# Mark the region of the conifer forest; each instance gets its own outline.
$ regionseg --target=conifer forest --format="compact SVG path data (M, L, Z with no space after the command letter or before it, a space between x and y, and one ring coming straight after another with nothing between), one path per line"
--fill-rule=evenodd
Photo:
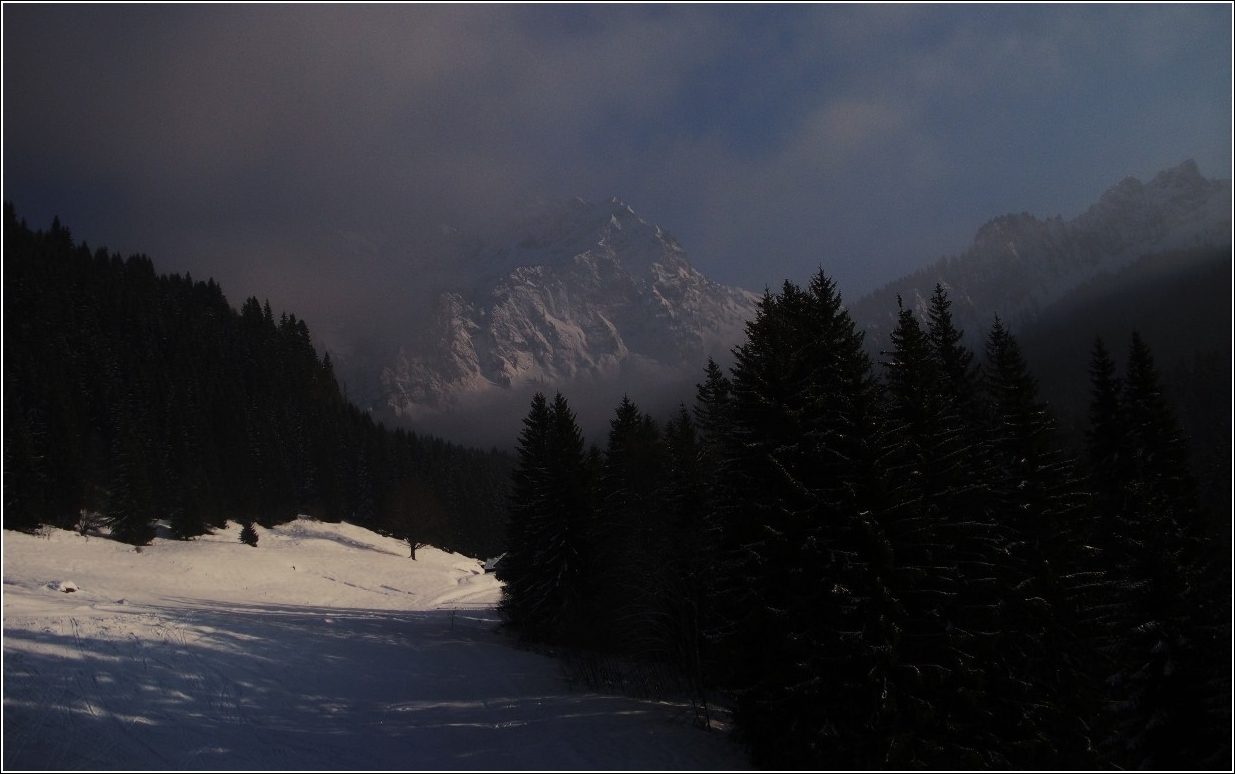
M965 347L944 288L937 287L924 316L902 305L889 348L872 358L834 283L823 273L764 295L729 368L707 361L692 400L667 417L652 417L629 395L615 408L604 445L589 445L564 394L532 398L513 459L378 424L344 397L328 355L319 356L305 322L251 297L233 309L216 282L155 273L151 259L93 250L56 221L48 231L31 230L6 203L4 231L4 528L111 528L111 535L137 545L150 542L161 520L182 540L237 523L282 523L300 514L363 526L407 540L411 557L423 544L499 560L503 620L528 645L671 667L703 707L725 706L756 767L781 769L1229 769L1231 762L1231 555L1229 510L1201 494L1187 440L1164 393L1154 356L1135 330L1122 341L1093 341L1084 448L1065 447L1013 332L995 317L980 352Z
M175 536L187 539L233 522L272 525L306 514L325 521L346 521L407 540L411 548L426 543L483 557L498 553L510 462L506 455L469 449L400 429L387 429L344 398L328 354L317 355L306 322L251 297L234 310L215 281L156 274L149 256L122 256L75 242L57 219L48 231L31 231L6 203L4 237L4 528L25 530L44 524L68 529L110 525L113 536L141 546L155 537L155 522L164 518Z
M1118 374L1104 341L1093 342L1090 423L1083 454L1064 450L1014 335L995 318L980 356L961 346L946 293L937 287L925 320L902 307L889 350L872 363L833 283L820 272L805 289L786 282L779 294L766 293L729 373L709 361L693 405L660 424L627 398L616 408L605 448L586 450L565 397L536 395L524 423L512 491L502 613L529 640L674 664L702 699L719 694L732 703L737 731L758 767L777 769L927 769L1228 768L1230 763L1230 552L1228 519L1200 503L1186 444L1162 392L1153 357L1136 332L1130 332L1126 372Z

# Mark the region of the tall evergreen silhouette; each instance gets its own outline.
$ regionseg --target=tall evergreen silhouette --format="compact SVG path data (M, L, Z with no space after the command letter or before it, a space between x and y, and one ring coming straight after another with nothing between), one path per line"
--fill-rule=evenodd
M612 418L598 484L597 530L593 569L597 604L607 612L602 625L602 641L633 655L652 656L658 650L658 625L665 612L666 563L670 552L670 530L664 520L662 490L666 460L658 424L625 395Z
M657 657L679 667L697 698L706 693L707 666L703 628L710 615L707 592L712 568L708 551L707 516L710 499L704 446L690 411L683 404L664 427L665 465L657 500L661 503L661 530L666 534L659 540L658 605L654 635Z
M988 335L980 384L987 425L986 451L992 466L988 484L994 516L1001 532L1003 557L995 568L1002 610L995 652L1001 666L993 671L994 724L1016 765L1050 768L1086 763L1092 753L1096 731L1089 722L1096 714L1096 686L1089 654L1093 609L1086 592L1093 583L1084 547L1092 527L1086 494L1073 462L1058 446L1054 420L1012 334L997 317Z
M879 740L862 730L881 712L881 700L868 690L870 680L881 681L890 661L891 602L869 568L884 539L871 511L874 500L875 438L879 430L876 386L862 341L831 280L819 272L805 290L787 281L779 295L766 294L747 330L747 342L737 349L733 375L732 425L725 448L731 503L713 516L728 587L718 588L716 633L727 653L722 674L737 698L736 714L758 765L802 767L875 764Z
M1006 750L989 723L991 631L1000 626L993 565L998 559L999 537L975 478L971 431L956 409L961 399L952 384L965 375L957 370L968 364L956 338L938 339L922 328L913 311L901 307L884 362L885 431L882 436L885 498L877 516L889 546L880 570L897 605L899 636L893 680L895 712L889 723L890 742L885 763L895 767L1006 766ZM947 371L941 349L954 357Z
M520 437L518 465L513 475L508 525L507 550L497 574L504 584L500 609L506 621L518 630L522 637L531 641L576 642L586 639L590 597L590 565L594 558L594 507L585 461L583 439L567 400L559 393L550 404L541 393L535 394Z
M1138 333L1132 332L1121 392L1115 392L1116 377L1104 348L1095 347L1091 372L1094 376L1088 451L1095 489L1102 493L1105 558L1116 602L1106 623L1107 651L1113 658L1109 679L1113 728L1104 751L1116 766L1144 768L1222 768L1230 766L1230 641L1229 557L1216 558L1212 546L1223 542L1201 509L1188 462L1187 443L1164 396L1153 356Z

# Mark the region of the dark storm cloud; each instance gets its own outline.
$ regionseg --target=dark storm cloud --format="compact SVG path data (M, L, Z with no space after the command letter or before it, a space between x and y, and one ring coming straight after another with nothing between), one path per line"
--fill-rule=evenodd
M310 318L343 315L361 300L367 315L402 305L431 268L439 225L482 226L532 197L619 197L676 235L706 274L753 288L805 277L822 264L852 296L943 253L961 250L982 220L1007 210L1072 214L1123 175L1148 176L1191 155L1209 176L1227 176L1230 168L1230 10L1225 6L536 6L380 5L5 6L4 11L4 194L37 227L57 212L80 236L124 251L148 251L162 270L217 276L231 296L266 295Z
M550 13L498 7L387 6L143 7L100 6L79 8L5 7L5 193L21 207L52 210L99 240L168 257L175 268L200 267L248 285L294 266L302 271L285 282L304 284L304 268L346 275L335 256L311 249L313 241L337 230L407 235L450 221L482 222L535 195L567 196L583 185L605 187L592 168L612 162L614 125L651 123L676 93L671 73L692 71L700 58L687 33L711 40L711 20L625 12L575 25L568 35L542 23ZM576 8L561 18L587 21Z

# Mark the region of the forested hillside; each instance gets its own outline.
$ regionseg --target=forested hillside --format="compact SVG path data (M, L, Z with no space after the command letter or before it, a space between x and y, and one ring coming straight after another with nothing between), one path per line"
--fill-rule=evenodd
M833 282L820 272L809 284L766 293L729 370L708 362L694 402L664 421L644 413L630 395L616 408L604 446L588 446L565 395L534 397L513 460L385 428L343 399L327 356L318 357L306 324L251 297L235 311L216 283L155 274L151 259L90 250L56 221L47 232L30 230L6 205L4 240L4 527L111 525L112 534L140 546L165 518L177 537L192 538L232 521L272 524L305 513L323 520L345 520L405 539L480 556L503 552L501 614L527 640L672 668L693 689L701 714L717 696L732 704L737 731L759 766L778 768L1230 768L1230 516L1205 495L1194 457L1151 346L1134 328L1086 338L1084 372L1071 404L1084 410L1083 427L1062 433L1016 336L996 317L977 353L967 348L940 286L921 315L902 304L886 349L872 359Z
M31 230L6 202L4 234L4 528L29 529L41 524L87 529L110 524L113 536L140 545L153 538L156 520L167 520L176 536L188 539L233 521L271 525L304 513L326 521L347 521L406 539L410 549L424 543L477 556L493 555L499 547L510 462L504 455L477 451L381 426L342 397L328 354L318 357L306 322L251 298L234 310L215 281L157 274L149 256L122 256L76 242L57 219L48 231Z
M1132 332L1122 370L1099 341L1090 340L1085 447L1079 455L1067 452L1015 336L996 318L979 356L964 347L946 295L938 286L923 317L902 306L887 349L873 362L832 281L819 273L806 289L787 282L779 294L766 294L729 373L709 362L695 404L662 425L626 399L617 407L604 450L587 451L565 396L535 396L520 437L501 610L526 639L674 666L694 687L702 706L718 692L734 704L736 727L758 766L779 769L948 769L1229 768L1230 753L1229 521L1204 510L1186 446L1148 345Z
M1157 357L1164 392L1189 438L1194 467L1210 510L1217 515L1231 513L1232 310L1231 305L1232 253L1230 245L1194 248L1147 255L1115 274L1099 276L1048 307L1020 335L1027 360L1041 377L1042 392L1057 416L1066 440L1079 448L1083 444L1088 412L1088 365L1094 337L1104 338L1116 363L1123 363L1132 330L1136 330Z

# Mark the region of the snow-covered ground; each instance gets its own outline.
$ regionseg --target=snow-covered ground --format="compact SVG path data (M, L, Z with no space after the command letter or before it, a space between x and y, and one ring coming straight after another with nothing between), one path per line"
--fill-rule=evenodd
M499 584L475 559L423 548L411 562L405 544L347 524L328 524L302 519L271 530L261 529L256 548L238 542L238 526L187 543L161 538L141 550L106 539L52 529L42 536L3 531L3 769L555 770L572 769L746 769L745 758L723 733L701 731L686 704L597 694L571 687L560 661L518 648L509 635L496 631Z

